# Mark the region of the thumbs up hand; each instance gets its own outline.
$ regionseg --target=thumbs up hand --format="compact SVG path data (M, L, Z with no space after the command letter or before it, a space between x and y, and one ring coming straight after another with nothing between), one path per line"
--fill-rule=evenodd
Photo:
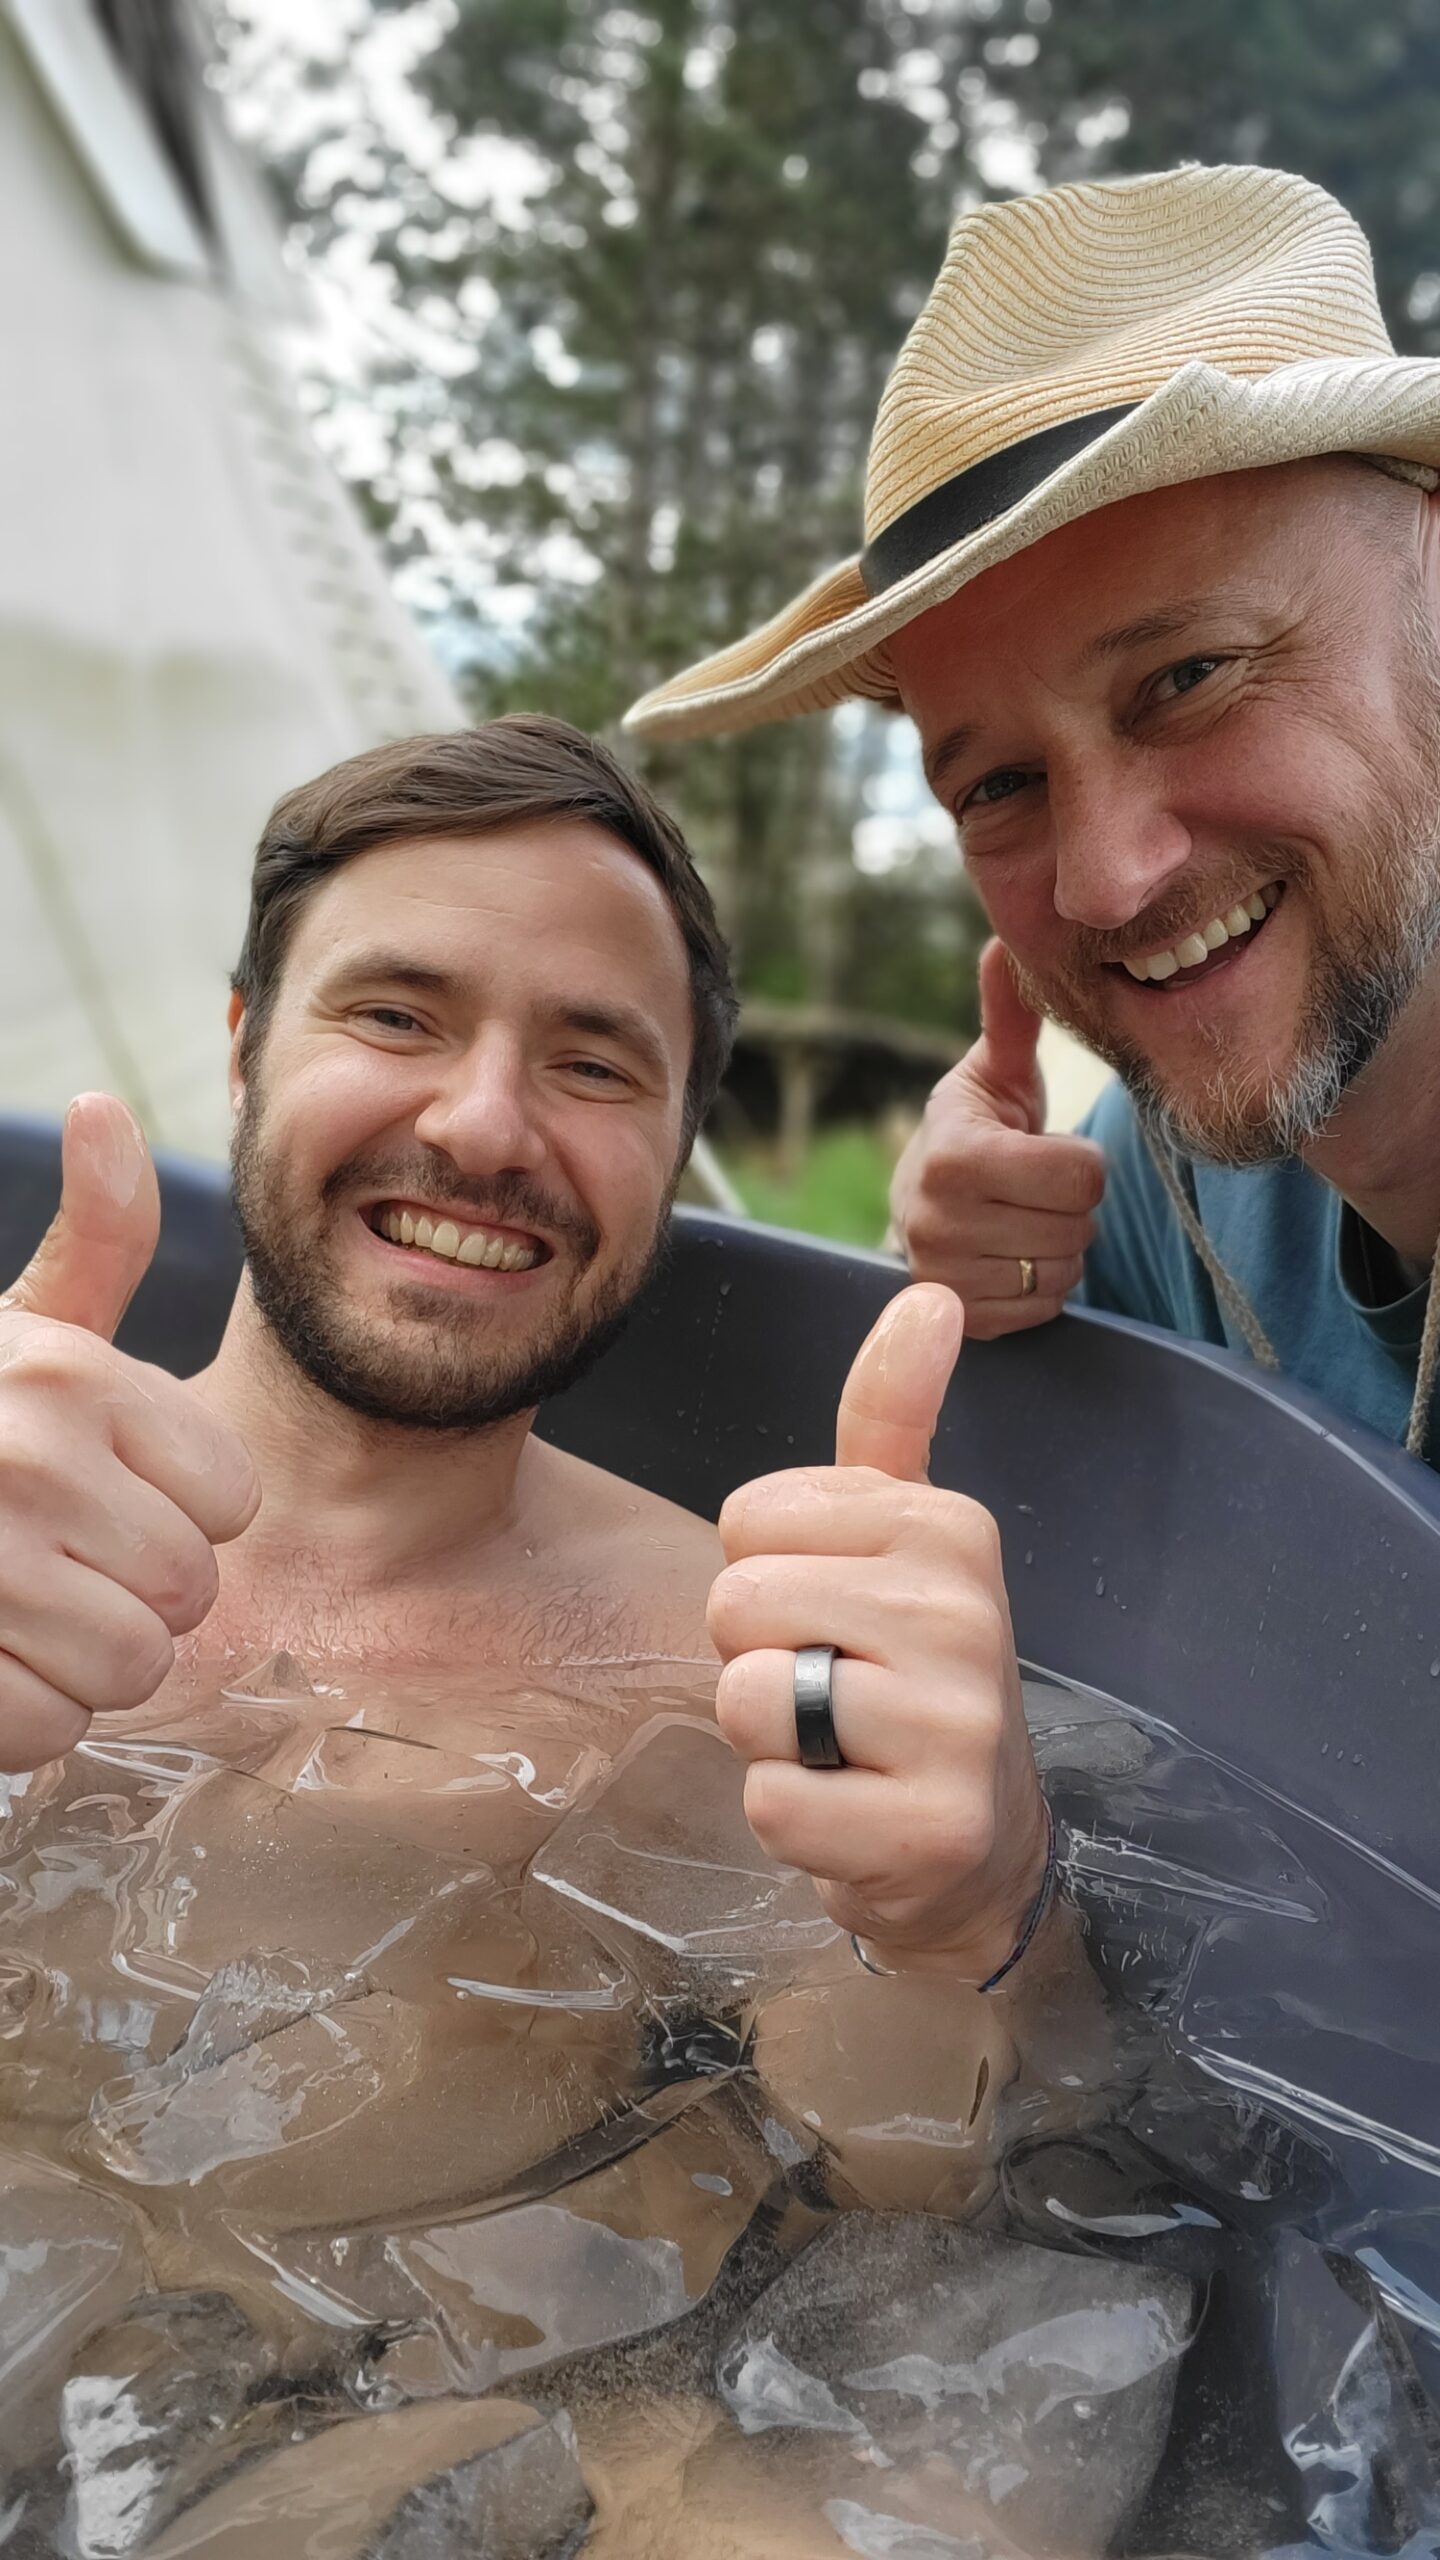
M718 1525L727 1563L710 1593L709 1629L724 1663L716 1698L719 1725L748 1766L744 1809L761 1845L776 1859L809 1871L837 1925L866 1941L883 1965L985 1982L1017 1944L1045 1873L1048 1823L1027 1734L995 1523L980 1505L926 1482L929 1446L963 1333L964 1312L949 1290L926 1284L904 1290L884 1312L859 1352L840 1401L835 1467L795 1469L750 1483L727 1501ZM795 1653L812 1644L837 1647L831 1683L842 1768L810 1769L800 1765L794 1709Z
M62 1207L28 1267L0 1298L0 1772L32 1769L72 1748L96 1711L137 1706L154 1694L174 1663L174 1638L201 1623L217 1593L214 1543L238 1536L258 1508L259 1484L244 1444L182 1383L113 1349L110 1339L153 1256L159 1227L159 1192L144 1139L128 1111L110 1096L88 1095L73 1103L64 1128Z
M981 1035L966 1057L935 1086L920 1127L897 1165L890 1196L893 1218L914 1277L944 1281L964 1298L972 1338L991 1339L1050 1320L1078 1282L1104 1186L1104 1155L1092 1140L1044 1133L1045 1097L1037 1056L1041 1019L1022 1001L1005 946L991 940L980 961Z

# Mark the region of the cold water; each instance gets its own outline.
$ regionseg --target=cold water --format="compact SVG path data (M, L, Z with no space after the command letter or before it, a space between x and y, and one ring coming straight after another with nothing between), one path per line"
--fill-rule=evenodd
M1117 1706L1036 1677L1028 1703L1065 1850L1068 1913L1006 1997L862 1972L804 1878L766 1863L743 1822L739 1769L708 1719L709 1683L696 1665L614 1665L567 1677L484 1674L462 1700L316 1674L280 1655L168 1731L117 1720L58 1769L17 1784L0 1829L0 2548L29 2560L205 2553L208 2560L539 2560L561 2554L900 2560L1427 2553L1440 2548L1440 2043L1437 1898L1360 1848Z

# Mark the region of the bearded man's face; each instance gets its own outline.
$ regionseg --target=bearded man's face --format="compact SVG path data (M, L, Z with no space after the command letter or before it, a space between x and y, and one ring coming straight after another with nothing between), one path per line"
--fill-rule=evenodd
M319 885L298 919L263 1037L238 1046L234 1181L252 1297L267 1327L301 1375L345 1407L380 1423L430 1430L476 1430L528 1409L574 1380L610 1341L652 1267L677 1177L692 1028L684 942L661 885L635 856L591 824L557 821L500 834L386 847L354 858Z
M1313 1144L1390 1032L1440 947L1440 666L1428 603L1426 499L1356 462L1331 460L1226 476L1124 502L1050 536L908 628L891 645L897 676L923 736L933 788L957 817L967 867L1033 1005L1069 1027L1121 1072L1141 1107L1192 1152L1236 1165L1270 1160Z

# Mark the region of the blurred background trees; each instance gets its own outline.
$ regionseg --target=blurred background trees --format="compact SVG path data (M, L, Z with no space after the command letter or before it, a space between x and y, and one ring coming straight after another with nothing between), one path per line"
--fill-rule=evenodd
M301 254L355 315L347 368L314 377L333 443L476 715L524 703L609 731L635 693L757 623L857 543L868 434L888 366L933 276L954 211L991 191L1201 158L1261 158L1307 171L1346 200L1371 233L1393 334L1416 350L1440 345L1434 215L1440 188L1440 5L1424 0L1213 0L1202 21L1164 0L443 0L352 0L343 41L307 47L282 0L229 0L230 89L286 193ZM978 917L900 724L860 711L643 758L648 777L681 813L738 947L744 987L759 1005L804 1007L813 1039L756 1037L730 1133L741 1180L772 1214L803 1173L808 1221L874 1237L883 1203L886 1141L834 1136L835 1202L809 1166L813 1120L903 1114L971 1026ZM885 1040L886 1023L937 1035L924 1060Z

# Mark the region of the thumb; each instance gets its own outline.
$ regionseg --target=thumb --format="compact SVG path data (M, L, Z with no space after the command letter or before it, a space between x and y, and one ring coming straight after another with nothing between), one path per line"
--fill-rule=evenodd
M836 1463L840 1466L870 1466L898 1479L923 1482L927 1475L931 1441L964 1334L964 1309L955 1293L938 1283L922 1283L905 1288L890 1302L860 1348L842 1392L837 1420Z
M1042 1017L1021 996L1010 953L1002 941L992 937L981 953L978 970L981 1030L987 1080L996 1085L1022 1089L1037 1076L1037 1056Z
M47 1317L111 1339L156 1250L160 1216L157 1180L144 1136L129 1108L110 1095L97 1093L78 1096L67 1113L62 1142L62 1199L56 1216L28 1266L0 1300L0 1309Z

